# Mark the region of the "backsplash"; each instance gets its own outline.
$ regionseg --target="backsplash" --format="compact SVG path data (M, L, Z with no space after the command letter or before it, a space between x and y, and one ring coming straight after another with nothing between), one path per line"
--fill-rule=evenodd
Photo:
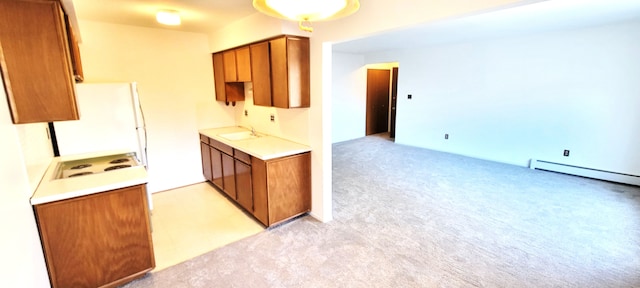
M16 130L20 143L22 153L29 180L29 183L31 192L35 191L49 164L53 157L53 150L49 135L47 123L35 123L33 124L25 124L15 125Z

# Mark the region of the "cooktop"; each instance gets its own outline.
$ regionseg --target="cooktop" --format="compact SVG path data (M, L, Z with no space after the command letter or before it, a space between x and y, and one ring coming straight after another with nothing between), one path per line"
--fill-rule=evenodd
M60 162L58 165L57 171L55 179L59 179L77 177L107 172L141 165L135 156L135 153L130 153L116 154L91 158L79 159L70 161Z

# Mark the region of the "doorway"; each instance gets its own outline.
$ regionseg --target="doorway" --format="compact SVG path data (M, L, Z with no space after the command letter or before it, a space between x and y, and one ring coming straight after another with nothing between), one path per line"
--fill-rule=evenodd
M397 81L398 67L391 69L367 69L366 113L366 135L378 134L379 133L390 132L390 138L395 138L396 109L397 95Z

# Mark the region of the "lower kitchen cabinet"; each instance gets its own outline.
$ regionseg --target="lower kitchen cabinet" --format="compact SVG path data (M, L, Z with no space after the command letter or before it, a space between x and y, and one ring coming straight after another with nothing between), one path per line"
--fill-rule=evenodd
M210 158L210 162L212 173L212 183L221 189L224 189L223 177L224 177L223 171L222 160L221 158L223 153L213 147L209 147ZM205 157L204 153L202 157Z
M206 180L211 182L221 189L223 189L223 181L222 162L221 158L223 154L218 150L210 146L209 139L207 136L202 135L200 136L201 152L201 156L203 174Z
M253 210L253 195L252 188L251 169L250 165L239 160L235 160L235 175L237 202L245 209L250 212L254 211Z
M208 157L212 168L213 180L207 178L241 207L252 215L264 225L268 227L274 225L310 211L311 207L311 156L309 152L267 160L262 160L203 135L200 136L207 138L211 148L209 152L202 152L202 158ZM216 182L216 172L222 179L223 185Z
M311 155L309 151L305 153L274 159L264 161L256 158L252 158L252 171L254 208L253 215L266 226L270 226L307 212L311 210Z
M204 136L201 136L201 141L200 146L201 144L202 162L202 168L204 177L209 181L213 181L212 167L211 162L212 162L211 153L211 148L208 144L208 138Z
M95 194L42 204L34 206L35 213L52 287L115 287L142 276L155 267L155 261L151 235L148 205L145 184Z
M222 159L223 185L223 190L227 195L233 199L236 199L236 186L234 166L235 162L233 157L222 152Z

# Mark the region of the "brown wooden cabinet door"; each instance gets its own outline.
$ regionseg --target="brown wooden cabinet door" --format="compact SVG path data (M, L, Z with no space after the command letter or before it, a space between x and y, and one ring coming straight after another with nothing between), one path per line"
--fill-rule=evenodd
M234 50L230 50L222 53L223 54L224 80L226 82L236 82L238 81L237 77L236 62L236 55Z
M269 207L267 185L267 180L266 163L262 160L252 156L251 161L252 176L253 194L253 214L260 222L266 226L270 226L269 217Z
M212 173L212 181L214 185L221 189L224 189L223 174L222 153L218 150L210 146L211 167Z
M311 205L311 160L310 153L299 154L267 161L266 173L269 209L269 221L270 225L287 219L293 216L310 211Z
M242 162L243 161L235 160L235 175L237 198L237 202L244 208L249 212L253 212L253 197L251 175L251 166Z
M311 153L305 153L264 161L254 157L251 158L251 173L253 189L253 216L266 226L271 226L277 223L303 213L310 211L311 207Z
M70 53L63 11L58 1L0 1L0 50L1 56L0 67L14 123L24 123L47 122L79 119L77 107Z
M269 58L269 42L261 42L250 46L251 58L251 67L253 87L253 97L254 105L263 106L272 106L270 59Z
M213 181L212 166L210 146L203 142L200 142L201 146L201 150L202 166L203 174L206 180Z
M140 276L155 267L146 190L144 185L130 187L34 206L52 287L114 287L128 280L134 275Z
M235 49L236 57L236 62L237 82L249 82L252 80L251 65L251 57L249 45L248 46Z
M84 76L79 47L76 36L76 34L72 29L68 16L65 15L65 26L67 30L68 41L68 45L70 49L70 56L72 63L72 68L74 77L76 82L81 82L84 80Z
M274 107L285 108L298 108L310 106L310 53L309 38L283 37L270 41L271 78L272 90L272 103Z
M223 189L226 194L230 197L235 200L237 197L236 193L235 178L234 160L232 156L222 153L222 161L223 183Z
M222 53L214 53L212 56L213 61L214 77L215 88L216 98L217 101L226 101L225 83L224 76L224 64L223 57Z
M287 108L295 108L310 107L310 46L308 38L287 37L287 58L288 80L288 90L289 104Z
M285 37L269 41L270 45L271 78L272 90L272 96L273 106L281 108L288 108L289 106L288 76L287 61L287 41Z

